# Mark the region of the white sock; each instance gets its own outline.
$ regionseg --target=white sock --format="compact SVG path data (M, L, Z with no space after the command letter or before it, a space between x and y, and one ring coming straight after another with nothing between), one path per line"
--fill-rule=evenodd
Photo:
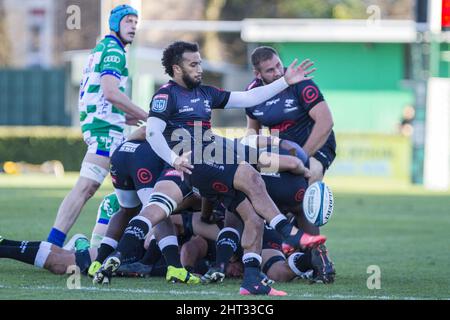
M44 268L45 263L49 256L51 252L51 246L52 244L48 242L42 241L39 247L39 249L35 258L34 265L39 268Z

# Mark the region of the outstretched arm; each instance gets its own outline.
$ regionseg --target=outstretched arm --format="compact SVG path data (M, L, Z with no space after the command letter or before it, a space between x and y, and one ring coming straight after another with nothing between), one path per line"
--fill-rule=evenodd
M256 88L246 91L235 91L231 92L228 102L225 106L225 108L245 108L257 105L269 99L285 89L289 86L305 80L309 80L313 78L307 76L316 70L315 68L309 69L314 63L307 59L302 62L299 66L296 66L297 62L296 58L287 69L284 76L268 85Z

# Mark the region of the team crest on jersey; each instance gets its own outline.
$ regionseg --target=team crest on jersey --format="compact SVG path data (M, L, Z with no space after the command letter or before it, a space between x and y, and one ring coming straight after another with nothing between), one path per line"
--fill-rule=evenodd
M168 97L168 95L166 94L157 94L153 99L151 109L153 112L157 112L160 113L165 111L167 107Z
M140 168L137 172L137 177L139 182L143 184L147 184L151 182L153 178L152 173L146 168Z
M314 86L310 85L306 87L305 87L302 92L302 96L305 102L308 103L314 102L318 97L319 95L318 89Z

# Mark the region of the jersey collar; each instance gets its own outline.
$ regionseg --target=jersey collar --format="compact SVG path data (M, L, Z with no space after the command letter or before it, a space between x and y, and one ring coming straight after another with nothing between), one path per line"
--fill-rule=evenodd
M113 35L106 35L105 38L111 38L116 41L123 50L124 51L126 51L125 48L122 43L118 38Z
M195 88L191 89L185 87L179 84L175 81L171 79L170 81L169 79L169 83L171 83L173 85L177 86L183 90L188 92L192 92L196 89Z

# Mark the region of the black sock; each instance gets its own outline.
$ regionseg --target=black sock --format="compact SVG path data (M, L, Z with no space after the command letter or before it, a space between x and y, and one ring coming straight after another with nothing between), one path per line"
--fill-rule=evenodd
M164 257L167 264L168 265L178 268L181 268L182 266L180 259L179 249L178 246L174 245L168 245L161 249L162 254Z
M239 245L239 237L237 233L228 229L223 229L219 234L216 244L216 267L221 267L225 268L228 263L230 259L237 250Z
M95 261L100 262L98 263L103 263L106 258L115 250L113 247L108 244L104 243L101 243L100 248L99 246L97 257Z
M23 241L20 246L10 246L0 245L0 258L8 258L20 261L29 264L34 265L37 254L39 250L39 246L29 246L27 241Z
M184 267L188 272L193 273L194 271L194 267L192 266L184 266Z
M156 263L161 257L161 251L158 246L156 239L152 239L149 244L148 248L140 262L146 265L152 265Z
M139 219L133 218L129 223L119 243L118 244L117 251L120 252L122 258L122 262L129 261L138 260L142 257L143 251L143 246L145 238L149 231L150 226L145 222Z
M294 263L296 267L297 267L299 271L304 272L308 271L308 270L312 269L311 258L311 250L304 250L306 251L302 254L299 254L295 256Z
M257 255L253 253L246 253L248 254L244 254L243 259L244 269L250 268L254 269L255 268L260 269L260 260L256 257ZM260 259L260 256L259 257Z
M21 246L22 242L25 242L23 241L18 241L6 239L2 239L0 242L0 246ZM28 242L28 247L39 247L41 243L41 241L25 241Z
M289 223L287 219L284 219L280 221L274 226L274 228L277 232L281 234L284 239L288 238L291 236L291 232L293 228L293 224ZM301 238L302 233L300 230L297 232L297 236L299 235Z

